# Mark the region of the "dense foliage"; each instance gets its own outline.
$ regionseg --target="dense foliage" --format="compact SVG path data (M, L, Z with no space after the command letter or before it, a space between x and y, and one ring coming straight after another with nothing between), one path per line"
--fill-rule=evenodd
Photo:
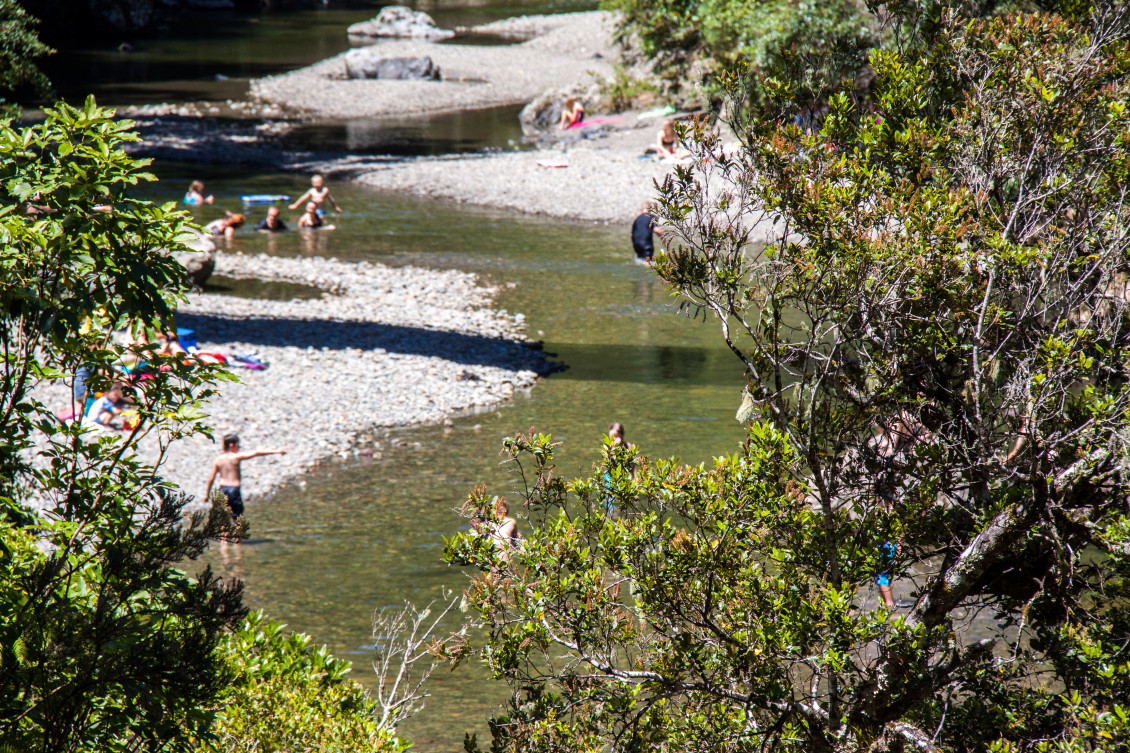
M111 380L111 366L127 349L109 338L109 330L130 325L169 328L177 300L191 287L184 270L166 251L180 247L188 227L185 214L131 198L130 188L152 178L120 149L131 138L128 122L113 120L90 99L82 110L64 106L48 110L43 124L22 130L0 125L0 382L0 674L0 742L20 751L175 749L209 727L212 700L225 682L214 652L223 631L243 618L239 587L220 584L207 570L192 579L176 568L200 555L208 541L230 530L224 513L182 520L183 496L133 453L144 436L162 445L199 427L196 406L219 376L214 367L163 359L150 350L142 355L162 367L137 395L138 422L124 437L98 434L54 417L83 406L43 404L37 386L59 380L69 383L80 364L92 367L91 387L104 390Z
M113 339L113 332L172 329L177 304L192 287L183 268L170 253L196 234L186 213L131 197L131 190L154 177L121 149L137 135L90 99L81 110L63 104L47 110L43 124L22 130L0 127L0 390L0 751L69 751L395 751L404 747L390 730L404 715L388 712L418 698L395 686L377 702L346 676L350 666L258 614L245 619L240 583L221 583L206 567L193 578L180 569L192 563L211 541L237 532L224 508L186 516L184 494L160 476L161 457L171 441L206 431L200 406L230 374L196 359L159 356L155 346ZM69 393L64 405L43 403L46 385L73 382L81 366L89 370L86 383L96 392L128 379L113 367L132 354L150 363L145 380L130 384L136 417L124 434L101 433L55 416L83 410L82 400ZM139 444L158 454L152 466L137 459Z
M291 751L313 751L361 753L394 752L405 747L391 732L377 723L375 703L361 686L347 678L351 665L330 655L324 646L314 649L306 634L283 634L284 626L257 613L250 615L240 630L225 638L219 650L232 679L218 700L219 711L213 732L214 740L204 749L224 753L283 753Z
M15 0L0 0L0 91L10 92L25 87L40 96L46 95L50 88L48 80L35 64L36 59L51 53L51 49L40 42L35 30L36 19L29 17ZM13 107L0 98L0 116L12 114Z
M701 125L689 138L697 157L660 187L671 246L656 268L689 312L715 320L748 378L739 418L754 419L748 443L737 454L697 468L637 457L633 450L609 446L593 478L565 481L552 475L552 444L543 435L509 439L506 455L519 466L533 529L521 550L505 557L491 538L469 533L449 543L448 560L478 566L466 596L490 633L482 657L516 691L510 713L494 723L493 751L698 750L1099 750L1130 746L1130 592L1130 526L1125 483L1130 439L1128 279L1130 275L1130 7L1110 1L1071 18L1042 14L973 20L952 9L892 50L871 52L879 114L860 113L846 91L830 98L821 130L809 132L784 119L736 121L737 149ZM786 113L799 85L786 70L764 78L759 97ZM893 610L874 597L881 573L911 602ZM740 72L719 82L736 101L750 79ZM468 506L488 518L491 500L480 489Z
M602 7L620 13L617 38L626 48L648 63L670 90L684 96L695 96L694 88L703 84L710 95L716 92L712 82L715 75L741 61L760 69L787 66L804 73L812 97L844 76L854 76L866 63L867 51L880 40L877 22L859 0L800 0L755 0L604 0Z
M991 18L1019 12L1053 11L1072 16L1086 13L1091 0L891 0L826 0L602 0L602 7L619 13L616 37L625 47L628 56L648 65L672 94L690 104L704 95L722 101L725 89L717 85L718 77L738 66L748 67L753 75L785 71L796 84L791 112L818 109L828 95L845 87L859 99L867 99L873 72L868 62L872 49L894 49L909 36L931 32L943 23L944 8L957 7L969 18ZM765 99L747 97L743 105L759 109L766 104Z

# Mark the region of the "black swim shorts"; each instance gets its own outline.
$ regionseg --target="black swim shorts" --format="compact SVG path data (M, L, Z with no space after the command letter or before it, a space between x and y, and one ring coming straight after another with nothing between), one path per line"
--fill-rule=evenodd
M241 488L237 486L221 486L220 489L226 497L229 509L232 515L233 519L237 519L243 514L244 510L241 494Z

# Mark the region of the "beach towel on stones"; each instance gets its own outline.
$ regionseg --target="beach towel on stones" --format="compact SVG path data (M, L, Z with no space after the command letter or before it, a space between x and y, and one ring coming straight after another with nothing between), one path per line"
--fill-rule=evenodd
M381 37L402 37L432 39L442 39L454 36L454 32L438 28L431 17L427 13L415 11L403 6L385 6L377 16L369 21L357 23L348 27L347 34L354 36Z
M430 57L384 57L375 50L367 48L351 50L345 57L346 72L348 77L352 79L421 80L441 80L440 70Z

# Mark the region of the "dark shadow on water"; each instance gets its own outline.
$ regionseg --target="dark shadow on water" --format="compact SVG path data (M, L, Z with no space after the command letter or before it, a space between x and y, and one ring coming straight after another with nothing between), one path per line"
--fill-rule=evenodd
M344 350L348 348L383 349L391 353L437 357L460 364L531 369L545 374L553 368L540 354L513 341L470 334L368 322L315 320L258 317L236 318L183 312L177 316L177 325L195 330L198 339L208 341L238 341L267 346Z
M554 379L629 382L647 384L732 385L741 366L727 353L712 349L689 346L643 345L637 344L575 344L553 343L549 347L570 367Z

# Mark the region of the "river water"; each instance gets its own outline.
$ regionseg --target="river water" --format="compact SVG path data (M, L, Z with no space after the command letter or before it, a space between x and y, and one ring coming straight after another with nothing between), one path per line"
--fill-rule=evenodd
M334 219L339 230L305 237L293 232L272 240L246 231L232 243L235 250L283 255L317 255L470 270L501 290L496 305L525 315L529 334L568 367L497 410L454 418L452 427L424 426L398 431L382 440L382 456L329 463L266 500L251 500L248 511L252 537L236 562L213 561L217 567L246 581L248 603L327 644L335 654L354 662L354 678L371 686L372 612L410 600L419 606L462 588L466 574L439 561L444 541L465 522L453 511L477 482L503 494L513 491L514 481L497 463L502 436L536 427L563 442L557 466L565 476L587 472L597 456L601 437L611 420L626 424L628 438L650 456L677 456L694 463L737 449L744 433L734 418L743 381L739 364L722 344L716 325L677 316L668 293L648 268L633 263L627 228L560 222L381 193L348 184L331 185L346 214ZM461 750L465 731L486 739L485 720L506 693L475 663L433 675L427 709L400 728L418 751L445 753ZM300 194L309 183L305 176L158 164L153 199L178 200L190 178L203 178L218 204L198 211L202 222L241 206L235 196L246 193ZM200 41L218 54L255 61L269 47L258 34L271 23L281 28L266 38L284 44L293 24L310 27L316 12L239 20L246 32L223 45ZM420 120L421 152L455 144L467 149L491 145L498 135L458 137L458 118ZM151 100L173 99L185 79L175 71L163 80L154 75L138 96ZM288 67L338 51L338 47L294 44L281 54ZM516 9L484 6L457 12L483 20L510 14ZM195 81L210 98L223 94L230 81ZM336 26L374 14L367 11L332 11ZM115 103L114 88L99 82L103 102ZM327 130L313 138L331 138L340 124L323 124ZM187 65L187 51L166 53ZM239 52L239 39L249 39L247 55ZM256 62L245 73L269 72ZM312 373L308 389L318 390L317 375ZM316 415L309 430L318 431Z
M692 463L735 450L744 434L733 416L740 399L741 369L712 324L677 316L668 293L649 268L633 263L627 228L550 222L512 214L399 197L341 183L332 187L347 213L334 219L340 230L315 236L316 246L295 232L274 240L247 234L234 240L236 250L284 255L311 254L468 270L501 289L497 305L526 315L528 333L568 367L496 410L455 418L451 427L425 426L398 431L382 441L382 458L332 463L249 509L252 539L238 564L216 562L217 567L245 579L249 603L328 644L337 655L355 662L354 678L369 685L372 611L410 600L418 605L441 599L443 589L461 589L466 574L439 561L444 541L465 522L453 511L476 483L487 483L494 493L512 493L515 481L497 462L503 436L535 427L563 441L558 466L568 476L586 473L597 456L601 437L611 420L626 424L629 439L651 456L678 456ZM503 694L476 664L432 676L430 705L401 729L423 751L458 751L465 731L486 735L484 721ZM239 205L229 199L242 191L296 194L308 182L304 176L225 174L211 171L206 177L221 207L201 211L201 219ZM170 198L183 191L184 170L165 165L162 188Z

